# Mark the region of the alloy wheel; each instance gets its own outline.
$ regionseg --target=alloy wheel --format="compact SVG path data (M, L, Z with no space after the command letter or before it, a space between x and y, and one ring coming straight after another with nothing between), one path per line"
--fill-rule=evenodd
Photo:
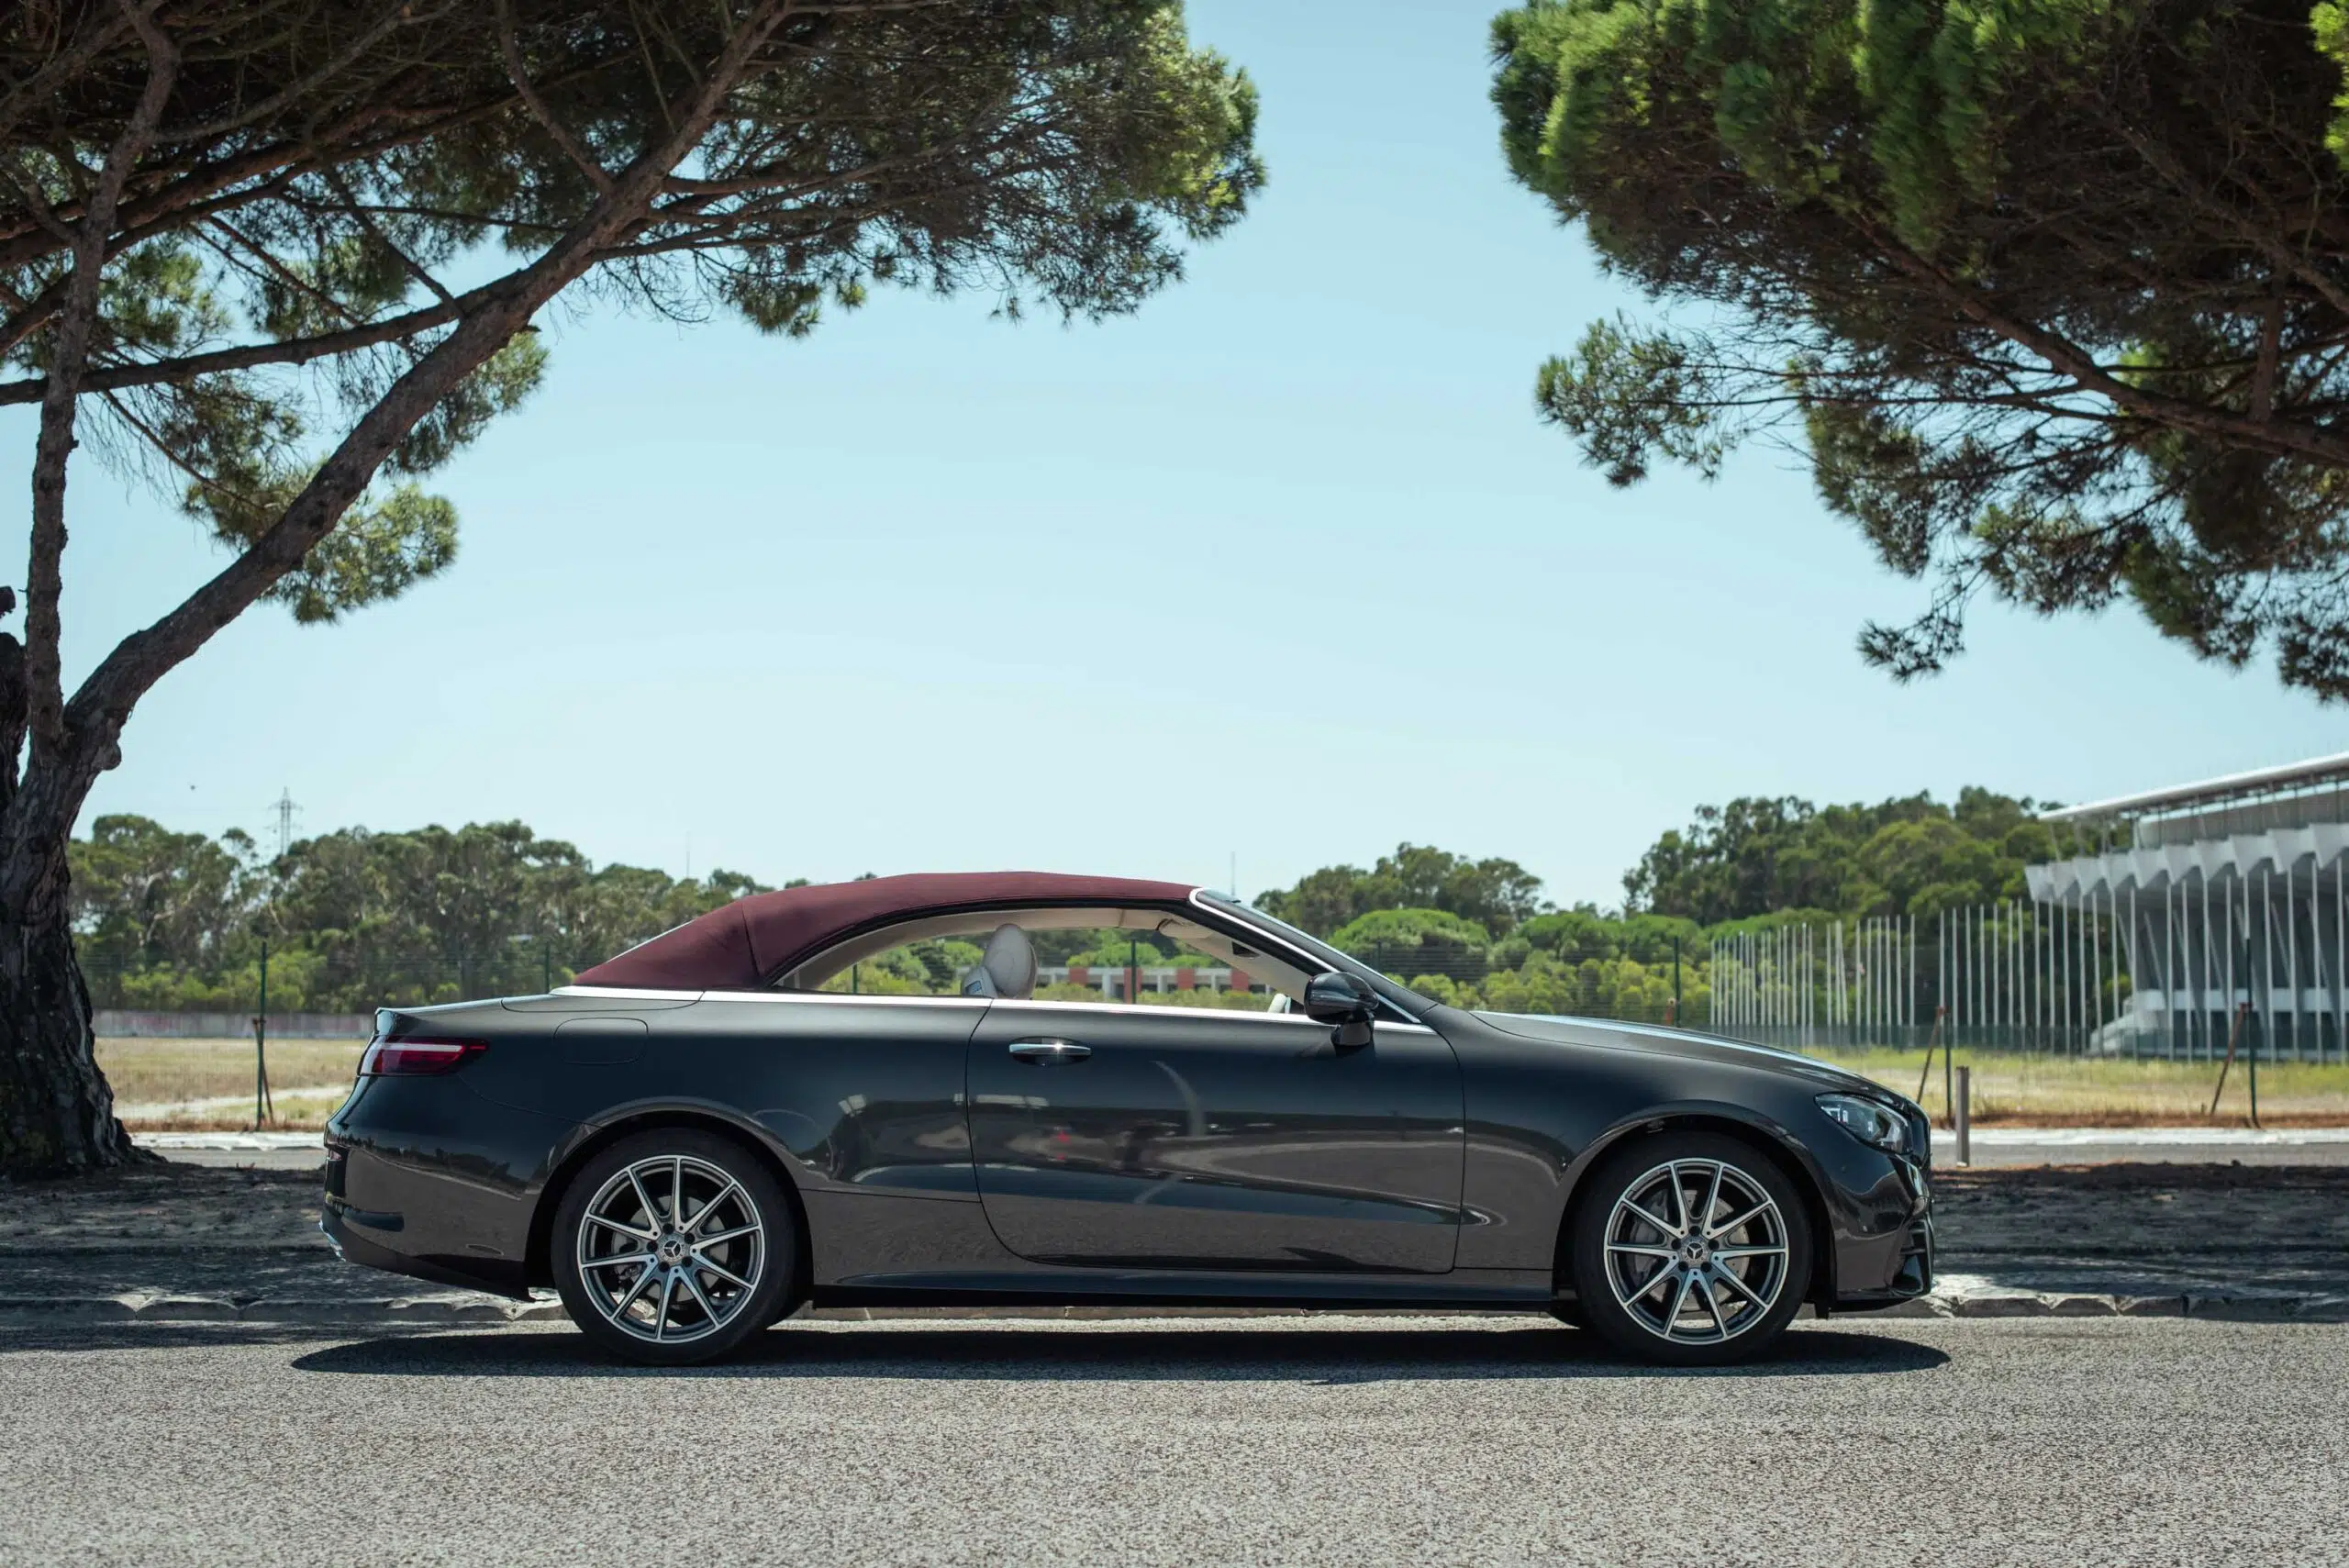
M1603 1238L1607 1278L1617 1302L1638 1326L1660 1339L1686 1345L1720 1344L1735 1338L1767 1319L1787 1284L1789 1251L1786 1218L1758 1179L1732 1163L1692 1157L1658 1165L1631 1180L1616 1202Z
M716 1164L689 1155L667 1154L635 1161L610 1176L585 1207L576 1238L578 1273L593 1307L613 1327L636 1339L656 1344L680 1344L707 1337L730 1323L753 1298L767 1265L765 1222L741 1182Z

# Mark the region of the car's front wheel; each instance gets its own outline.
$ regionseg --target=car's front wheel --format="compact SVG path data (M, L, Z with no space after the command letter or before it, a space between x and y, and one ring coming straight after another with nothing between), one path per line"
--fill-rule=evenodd
M636 1362L669 1365L690 1364L727 1354L777 1318L795 1273L796 1239L791 1213L777 1179L749 1150L731 1139L692 1129L662 1128L627 1137L594 1156L566 1187L553 1228L552 1273L573 1323L604 1349Z
M1666 1133L1627 1145L1590 1175L1589 1199L1578 1208L1570 1260L1580 1309L1589 1327L1621 1352L1671 1365L1719 1365L1749 1359L1775 1342L1799 1308L1810 1275L1811 1239L1804 1209L1789 1179L1774 1162L1748 1144L1712 1133Z

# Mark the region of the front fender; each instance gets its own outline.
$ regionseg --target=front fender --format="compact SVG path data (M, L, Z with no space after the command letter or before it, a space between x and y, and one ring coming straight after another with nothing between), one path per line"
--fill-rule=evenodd
M1586 1177L1628 1140L1668 1130L1703 1130L1719 1132L1751 1142L1776 1157L1793 1179L1813 1236L1813 1268L1807 1299L1831 1304L1836 1294L1836 1257L1846 1229L1838 1227L1835 1207L1827 1196L1836 1186L1811 1148L1785 1125L1752 1106L1717 1100L1687 1099L1660 1104L1620 1118L1598 1133L1564 1173L1564 1202L1560 1215L1553 1267L1560 1290L1572 1290L1568 1251L1572 1232L1588 1189Z

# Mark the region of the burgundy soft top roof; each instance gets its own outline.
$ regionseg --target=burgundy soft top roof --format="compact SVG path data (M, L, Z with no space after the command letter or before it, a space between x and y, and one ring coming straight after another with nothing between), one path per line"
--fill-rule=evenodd
M1065 904L1119 906L1184 904L1194 890L1193 884L1043 873L1004 873L912 874L785 889L740 898L579 973L580 985L684 990L757 988L841 938L884 921L963 907Z

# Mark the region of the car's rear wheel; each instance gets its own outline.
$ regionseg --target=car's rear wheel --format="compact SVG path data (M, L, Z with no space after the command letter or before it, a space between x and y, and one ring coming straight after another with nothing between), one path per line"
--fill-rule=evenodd
M553 1229L551 1272L573 1322L599 1346L625 1358L651 1364L678 1365L707 1361L732 1351L779 1317L795 1273L796 1237L786 1197L771 1171L740 1142L723 1136L685 1129L657 1129L625 1138L590 1159L566 1187Z
M1751 1145L1715 1133L1667 1133L1638 1140L1605 1162L1590 1177L1589 1200L1579 1206L1570 1255L1579 1307L1589 1327L1623 1352L1665 1365L1718 1365L1750 1359L1775 1342L1799 1308L1810 1274L1810 1229L1796 1188L1777 1164Z

